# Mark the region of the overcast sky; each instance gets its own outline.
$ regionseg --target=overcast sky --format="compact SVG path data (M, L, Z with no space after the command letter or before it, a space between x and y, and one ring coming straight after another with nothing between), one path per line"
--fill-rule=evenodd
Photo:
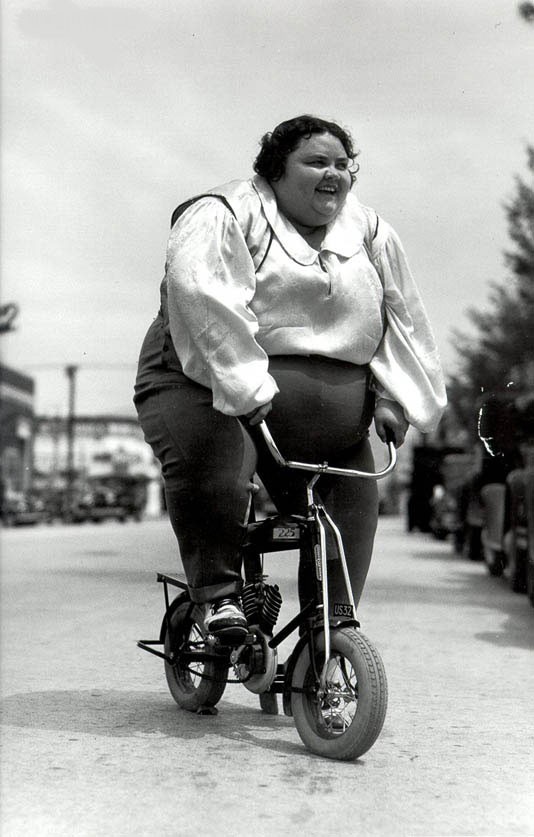
M534 141L534 27L519 19L516 0L248 0L126 0L123 4L98 0L3 0L2 299L20 303L17 333L2 338L3 361L36 377L38 411L64 413L68 399L64 364L80 364L78 407L81 412L131 411L131 392L140 341L157 308L170 215L176 204L199 191L235 178L248 177L261 135L282 120L306 111L337 120L351 130L361 151L357 194L389 221L400 233L431 318L446 369L453 370L456 356L450 339L453 327L468 328L465 310L486 303L489 281L505 277L502 253L508 242L502 203L514 193L514 176L526 174L525 144Z

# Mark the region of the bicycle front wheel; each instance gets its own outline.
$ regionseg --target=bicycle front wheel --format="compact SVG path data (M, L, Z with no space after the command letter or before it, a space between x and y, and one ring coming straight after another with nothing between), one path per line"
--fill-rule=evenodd
M221 698L226 687L228 666L226 660L190 660L187 655L207 652L202 614L199 607L192 604L186 593L170 616L170 630L166 633L164 646L166 655L172 656L173 662L165 662L165 673L170 692L177 704L183 709L196 712L204 707L213 707Z
M292 681L291 708L298 733L307 748L322 757L346 761L355 760L369 750L376 740L383 726L387 707L387 681L383 663L377 650L366 637L352 628L342 628L331 632L331 656L327 671L325 695L319 696L309 646L304 647L296 663ZM324 633L315 638L315 671L321 672L324 662Z

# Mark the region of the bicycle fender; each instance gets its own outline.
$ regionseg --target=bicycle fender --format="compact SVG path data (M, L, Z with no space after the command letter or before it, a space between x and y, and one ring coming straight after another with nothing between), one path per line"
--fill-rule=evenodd
M160 631L160 642L164 642L167 631L168 620L170 620L174 612L178 606L185 602L191 602L189 594L185 592L177 596L171 603L163 618Z

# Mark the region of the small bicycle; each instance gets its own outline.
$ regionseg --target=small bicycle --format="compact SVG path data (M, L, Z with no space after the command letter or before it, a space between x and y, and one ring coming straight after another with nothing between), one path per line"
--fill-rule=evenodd
M249 691L258 694L263 711L273 715L278 713L277 695L281 694L284 713L293 717L299 736L310 751L323 757L341 760L355 760L370 749L383 728L387 705L387 683L384 665L376 648L360 631L340 531L313 490L322 474L377 480L389 474L396 465L396 450L392 440L388 438L389 462L384 469L376 473L284 460L266 425L263 421L259 426L270 453L280 467L307 471L313 474L307 485L307 515L275 515L248 524L243 556L245 578L241 596L243 609L249 626L246 636L237 644L226 645L205 631L202 607L191 602L185 582L160 572L156 579L164 585L165 612L158 640L140 640L138 646L164 660L166 678L172 696L180 708L201 714L217 714L216 706L228 683L242 683ZM278 585L267 584L263 569L264 553L302 549L315 571L315 596L286 625L273 635L282 602ZM331 615L328 591L328 553L332 543L341 565L349 604L344 606L344 613ZM297 629L300 635L292 652L284 664L278 664L277 647ZM171 603L168 587L177 587L182 591ZM327 529L333 536L327 546ZM163 645L163 653L154 648Z

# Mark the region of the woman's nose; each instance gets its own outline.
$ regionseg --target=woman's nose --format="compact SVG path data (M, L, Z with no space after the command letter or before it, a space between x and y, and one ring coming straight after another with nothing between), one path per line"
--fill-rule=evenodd
M325 177L329 179L336 179L336 181L339 177L339 171L333 166L329 166L326 171L325 173Z

